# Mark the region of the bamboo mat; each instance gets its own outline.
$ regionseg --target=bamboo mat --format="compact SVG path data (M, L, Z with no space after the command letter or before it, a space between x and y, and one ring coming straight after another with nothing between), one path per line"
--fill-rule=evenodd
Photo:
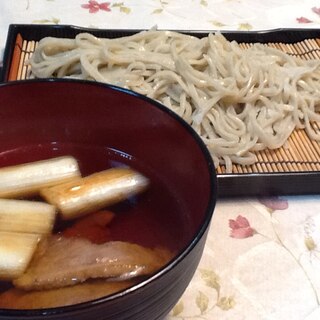
M320 171L320 143L309 139L309 138L304 130L295 130L288 140L287 145L276 150L265 150L256 152L257 162L251 166L233 165L232 173L239 174L264 173L306 172L313 172ZM15 46L9 74L8 81L17 80L22 80L30 78L31 68L25 64L26 60L30 58L37 45L37 41L28 41L23 39L18 35ZM279 49L291 55L299 56L303 59L320 59L320 39L307 39L303 41L295 43L267 43L266 45ZM217 168L217 174L226 174L225 167L222 165ZM320 130L320 123L312 123L315 132ZM244 47L250 46L250 44L240 44Z

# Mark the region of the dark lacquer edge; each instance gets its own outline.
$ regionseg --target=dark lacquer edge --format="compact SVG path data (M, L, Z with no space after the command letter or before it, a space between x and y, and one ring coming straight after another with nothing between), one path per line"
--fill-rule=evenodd
M108 37L113 38L127 36L143 31L140 29L102 29L86 28L70 25L54 25L26 24L11 24L9 27L4 53L3 65L3 69L0 75L0 82L7 80L16 38L19 32L25 40L33 40L37 41L46 36L65 37L72 37L81 32L89 32L99 37ZM293 29L283 28L277 28L279 29L254 31L240 31L214 30L196 30L192 31L188 30L171 30L199 37L203 37L208 35L208 33L213 33L218 31L222 33L230 40L235 40L241 42L259 42L264 43L278 41L286 43L292 43L301 41L307 38L314 38L320 36L320 29L303 29L297 28Z
M289 195L295 195L320 194L320 171L313 172L301 171L299 172L271 173L230 174L224 174L218 175L218 193L219 197L231 197L254 196L266 196Z
M320 172L313 172L302 171L298 172L268 173L222 174L218 174L219 197L225 197L250 196L281 195L314 194L319 193ZM20 33L25 40L33 40L37 41L46 36L67 37L72 37L81 32L89 32L97 36L114 38L131 35L143 30L131 29L97 29L85 28L69 25L40 25L18 24L11 24L9 28L4 54L3 70L0 74L0 81L7 81L10 69L14 47L17 35ZM219 30L222 33L230 40L235 40L241 42L258 42L265 43L277 41L287 43L295 43L309 38L312 39L320 36L320 29L296 29L280 28L279 29L255 31L229 31ZM184 30L172 30L181 32L198 37L203 37L218 30L188 31Z

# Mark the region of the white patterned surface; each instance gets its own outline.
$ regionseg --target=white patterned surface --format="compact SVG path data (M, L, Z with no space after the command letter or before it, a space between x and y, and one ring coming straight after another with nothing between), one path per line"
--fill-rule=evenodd
M320 318L320 196L303 196L259 201L258 199L228 200L220 200L217 205L204 254L194 278L181 300L173 310L167 319L174 320L215 320L281 320L285 319L298 320L315 320ZM200 30L264 30L284 27L303 28L320 28L320 5L318 1L285 0L281 1L235 0L143 0L105 1L69 0L0 0L0 65L7 35L8 26L12 23L68 24L106 29L111 28L143 29L155 26L161 29Z
M281 320L285 319L296 320L311 320L320 319L320 309L319 305L320 293L320 196L302 196L298 197L277 198L267 201L256 199L245 199L240 201L224 200L218 201L204 253L196 274L181 300L171 313L168 319L181 320L212 320L216 319L223 320ZM229 225L229 220L235 220L239 215L246 219L253 232L242 238L243 233L233 233L240 238L230 236L232 231Z
M143 29L155 26L162 29L197 30L263 30L283 27L306 28L316 28L320 26L320 17L317 9L320 5L318 1L284 0L280 1L272 0L267 1L247 0L123 0L109 1L67 0L0 0L0 51L2 56L9 24L14 23L43 23L48 24L52 23L67 24L108 29L113 28ZM90 12L88 8L83 8L86 4L92 8L97 8L96 12Z

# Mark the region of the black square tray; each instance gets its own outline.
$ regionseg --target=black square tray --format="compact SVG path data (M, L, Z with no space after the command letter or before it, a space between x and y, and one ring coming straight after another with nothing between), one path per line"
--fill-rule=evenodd
M230 174L224 173L218 173L218 188L220 197L243 196L259 196L282 195L305 194L315 194L320 192L320 172L317 170L300 170L281 172L267 172L235 173ZM4 82L15 79L10 78L10 70L12 70L16 53L22 50L18 38L29 41L39 41L41 38L49 36L65 38L72 38L80 32L88 32L93 34L98 37L113 38L131 35L142 30L96 29L90 29L66 25L31 25L15 24L9 26L8 35L4 55L4 61L2 70L0 72L0 82ZM276 43L294 44L309 39L320 39L320 33L320 29L275 29L277 30L253 32L225 32L221 31L228 40L235 40L242 43ZM204 31L189 31L179 30L177 31L199 37L207 36L209 32L214 32L214 30ZM319 41L319 51L320 49L320 40Z

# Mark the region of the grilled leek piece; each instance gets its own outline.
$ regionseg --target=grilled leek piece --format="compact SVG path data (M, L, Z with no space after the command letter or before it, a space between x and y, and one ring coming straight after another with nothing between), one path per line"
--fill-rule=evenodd
M22 275L28 266L30 262L40 240L40 235L27 233L5 232L0 232L0 280L11 280L16 278Z
M16 232L25 233L47 234L51 232L53 228L55 222L56 212L56 208L49 204L42 202L23 200L4 199L0 199L0 231Z
M76 159L70 156L64 156L60 157L12 166L0 168L0 198L11 198L29 196L37 194L41 188L50 186L69 181L77 177L81 176Z
M61 214L62 219L67 220L72 219L90 212L97 210L124 200L131 196L139 193L145 190L149 183L148 179L139 173L129 168L114 168L98 172L83 178L79 178L67 183L58 185L48 188L42 189L40 192L41 196L49 203L57 207Z

